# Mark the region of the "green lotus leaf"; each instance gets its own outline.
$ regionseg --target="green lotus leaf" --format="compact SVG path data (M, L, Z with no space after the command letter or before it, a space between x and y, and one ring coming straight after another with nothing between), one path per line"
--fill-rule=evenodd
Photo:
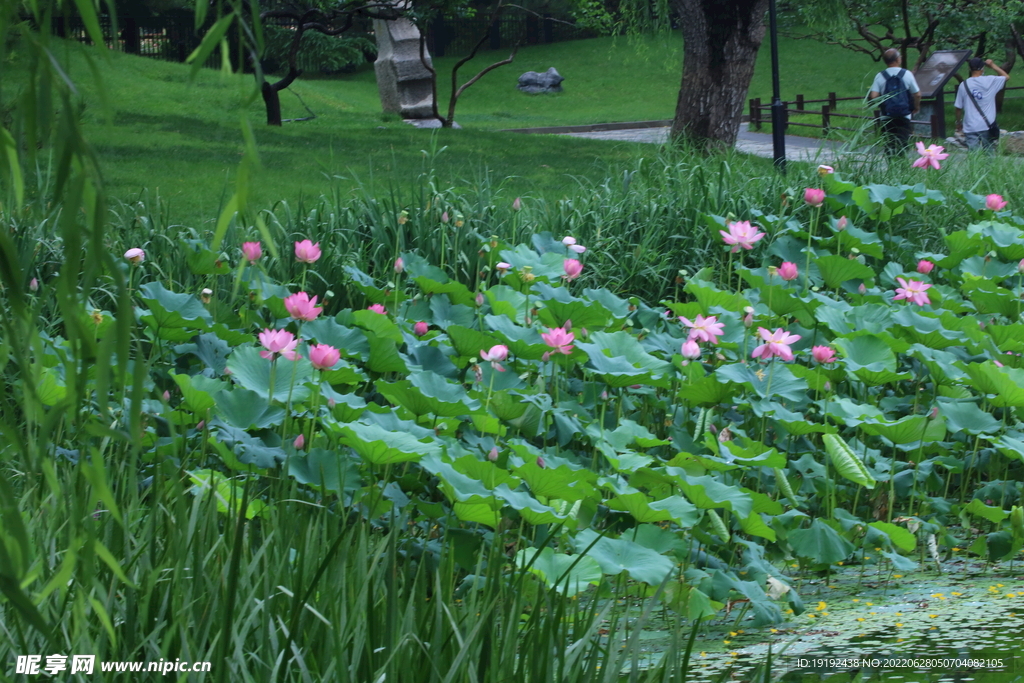
M500 341L508 347L511 354L517 357L529 360L540 360L543 355L551 350L545 343L536 328L518 326L509 318L502 315L487 315L484 319L486 324ZM490 347L484 347L484 351Z
M415 282L426 295L441 294L447 295L452 303L469 307L475 306L475 294L469 290L466 286L456 281L441 282L426 276L421 276L413 278Z
M191 353L201 360L214 377L222 375L226 365L226 358L230 354L232 346L239 346L242 342L230 345L216 334L211 332L207 332L195 337L193 343L176 345L174 349L175 353L182 354Z
M180 239L180 242L188 246L184 251L187 264L191 272L196 275L223 275L230 272L230 265L218 254L209 249L200 240L186 239Z
M368 310L357 310L352 313L355 324L360 328L380 338L390 340L400 345L403 341L403 336L401 330L388 316Z
M479 358L481 351L486 351L501 342L493 336L473 329L460 326L450 326L446 332L452 345L461 356Z
M546 586L566 595L575 595L583 591L590 585L597 585L601 581L602 571L598 562L590 556L574 556L558 553L548 546L539 551L535 548L527 548L519 551L515 558L516 566L522 568L528 567L527 571L538 577Z
M893 322L902 328L903 335L916 343L935 349L963 344L963 333L959 330L946 329L938 316L919 313L907 307L902 307L892 318Z
M830 565L848 558L854 550L854 545L838 534L836 530L820 519L815 519L809 528L792 530L787 534L787 539L797 555L816 564L825 564Z
M690 476L682 469L670 467L666 467L665 472L672 477L690 502L697 507L705 509L725 508L734 511L740 518L749 516L753 508L753 501L750 495L744 492L741 488L723 483L713 476Z
M836 289L845 282L852 280L862 280L869 281L874 278L874 270L856 260L837 255L829 255L815 259L816 264L826 285L832 289Z
M689 280L683 289L696 298L705 314L713 308L718 307L735 312L741 312L748 304L741 294L719 290L711 283L699 280L695 277Z
M830 306L820 306L815 311L815 317L837 335L846 335L854 331L863 331L873 334L884 333L891 325L892 310L890 306L878 304L864 304L854 307L846 308L840 305Z
M552 287L544 283L539 283L535 288L539 301L544 305L538 312L538 317L543 324L550 328L561 327L571 320L573 329L586 328L592 330L603 328L609 321L611 317L610 312L597 302L582 300L572 296L566 287Z
M525 295L506 285L497 285L486 290L485 295L490 304L491 309L495 315L505 317L520 325L525 325L526 299Z
M455 470L481 482L486 488L492 490L502 484L508 484L510 488L516 488L520 482L512 473L495 465L489 461L481 460L472 455L465 455L454 460L451 464Z
M881 260L884 255L882 240L875 234L849 224L845 229L835 234L836 252L849 253L854 249L858 249L861 253Z
M392 432L377 425L356 422L339 426L340 441L354 450L369 463L376 466L405 462L416 461L431 455L439 455L443 449L438 442L429 439L419 440L411 434L403 432Z
M231 372L232 379L241 386L273 401L300 403L306 400L311 393L305 383L312 379L313 369L309 361L301 358L293 361L280 357L273 361L262 358L258 347L236 347L229 357L227 367ZM272 365L274 382L272 390L270 384Z
M773 542L777 540L776 532L765 523L760 513L753 512L746 517L739 517L738 522L745 533L756 536L761 537Z
M1009 291L999 286L997 282L986 277L978 277L968 274L961 288L962 292L974 305L977 312L984 314L998 314L1014 319L1022 309L1020 300Z
M245 430L228 425L215 418L210 425L213 436L219 447L218 449L223 456L225 450L230 454L225 458L225 462L234 469L247 469L238 465L253 465L260 469L269 469L275 467L281 462L285 461L289 454L279 446L268 445L261 437L248 434ZM277 437L272 435L267 437L272 440Z
M813 325L814 319L814 310L818 306L799 297L792 289L778 285L764 285L759 288L760 301L769 306L770 310L780 316L795 316L800 324L809 327Z
M366 363L367 368L374 372L381 374L390 372L401 373L408 373L408 368L398 349L396 342L391 339L379 337L374 332L366 332L369 346L369 357Z
M583 291L583 295L589 299L600 304L615 318L621 320L627 318L630 313L630 302L619 297L608 290L603 288L599 289L594 289L588 288Z
M395 292L387 291L378 287L372 277L356 267L349 265L342 268L351 278L351 284L364 295L371 304L383 304L395 302ZM399 303L407 298L404 293L398 292L398 297Z
M1011 268L1015 268L1015 264L1024 258L1024 233L1019 226L995 221L985 221L968 226L967 233L971 235L979 234L990 244L994 247L999 257L1012 262ZM989 271L988 276L995 275Z
M786 466L786 457L775 449L752 440L746 440L742 446L739 442L740 438L729 441L717 443L719 453L726 462L735 462L744 467L760 467L781 468ZM713 435L708 435L710 439L714 439Z
M831 419L838 419L851 428L866 422L884 420L884 415L881 410L869 404L863 404L857 403L845 397L830 400L827 404L819 402L828 413Z
M682 526L691 526L699 522L700 515L692 504L680 496L674 496L658 501L652 501L647 495L640 492L633 492L618 495L607 501L608 508L628 512L639 523L650 523L666 521L673 521Z
M471 413L479 408L479 402L469 398L462 386L448 381L440 375L429 371L412 372L407 380L401 380L391 384L378 381L376 385L379 392L389 399L408 409L416 415L432 414L442 417L454 417Z
M658 386L669 386L673 369L670 363L660 360L646 352L634 336L624 331L609 333L596 331L590 335L591 343L580 342L575 345L586 353L594 370L604 382L614 387L621 387L639 384Z
M831 434L825 434L822 438L829 456L838 473L845 478L868 488L874 488L875 480L861 460L858 454L853 451L846 442L837 435ZM866 423L861 427L866 429L870 425Z
M155 330L160 338L168 340L181 342L190 340L199 331L206 330L213 322L213 318L195 295L178 293L168 290L158 281L153 281L139 287L141 298L147 305L149 310L141 313L140 320Z
M991 506L987 505L979 499L975 498L962 508L967 512L985 519L996 524L998 524L1011 515L1010 513L1000 507Z
M283 408L269 405L265 396L251 390L237 387L231 391L222 391L215 395L216 405L215 414L226 423L240 429L263 429L281 424L286 416Z
M716 371L719 381L724 380L745 385L751 389L759 396L766 399L776 397L795 402L805 401L808 388L807 381L795 376L788 366L782 363L776 363L773 369L756 366L752 367L742 363L735 363L719 367Z
M358 491L362 484L358 464L338 451L319 448L315 448L307 452L290 457L287 462L289 474L300 483L310 486L318 490L324 490L340 494L350 494Z
M951 431L956 432L966 432L972 434L999 434L1003 428L1002 423L994 418L991 413L982 410L972 401L958 401L940 400L938 404L940 414L945 418Z
M969 384L982 394L987 395L990 403L997 407L1017 407L1024 406L1024 370L1006 367L1000 368L990 361L988 362L967 364L964 368L970 377Z
M675 570L675 564L668 558L640 544L624 539L599 538L594 531L587 529L577 534L573 541L577 552L584 552L598 562L604 574L614 576L627 572L632 579L654 586L660 585L665 578Z
M496 503L497 509L492 505L485 503L473 503L455 502L452 507L456 517L461 521L485 525L493 529L497 527L501 521L500 504Z
M867 422L861 426L866 433L884 437L895 444L903 444L922 441L926 443L944 440L946 432L945 421L941 418L930 419L926 416L920 415L913 415L904 417L894 422Z
M910 373L898 373L887 370L878 371L873 370L862 369L850 372L849 374L863 382L871 386L880 386L911 379Z
M917 562L896 552L892 552L883 550L879 553L891 562L894 569L898 571L915 571L919 566Z
M304 323L302 329L302 337L315 340L319 343L329 345L339 350L343 357L363 359L369 357L370 349L366 333L362 330L341 325L334 319L327 317L320 317L313 321Z
M801 414L787 409L783 404L765 399L751 403L751 407L757 417L768 416L777 424L781 426L790 434L800 436L812 433L835 433L836 429L833 425L811 422ZM813 390L818 369L795 365L790 368L796 376L804 377ZM827 370L823 375L822 384L828 377Z
M192 470L188 474L194 485L192 491L195 496L212 495L216 499L218 512L237 518L240 511L244 496L243 486L219 472L212 470ZM247 502L245 513L246 519L252 519L262 514L268 506L262 500L251 498Z
M885 534L895 546L905 551L910 552L914 550L916 546L916 538L913 533L902 527L886 522L871 522L869 526Z
M895 354L887 341L876 334L866 334L850 338L842 337L837 338L832 342L839 349L845 365L851 371L862 369L876 372L886 370L895 371L897 366Z
M739 391L737 385L720 382L715 375L708 375L692 383L681 386L678 395L679 400L694 406L712 406L725 402Z

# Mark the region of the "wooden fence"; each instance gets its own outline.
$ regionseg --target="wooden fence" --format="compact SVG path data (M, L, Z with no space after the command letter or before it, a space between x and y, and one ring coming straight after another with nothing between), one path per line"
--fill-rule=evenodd
M820 129L824 135L834 130L855 131L861 129L835 125L834 119L851 119L857 121L872 121L878 126L880 114L877 108L872 116L840 113L836 111L839 102L850 101L864 102L865 97L837 97L836 93L830 92L825 99L806 99L803 94L798 94L794 101L783 101L786 127L797 126ZM752 129L760 130L763 123L771 123L771 103L763 104L760 98L749 99L749 115ZM940 113L935 113L927 120L912 120L914 124L930 125L932 139L941 138L940 132L943 128ZM807 115L820 115L820 123L810 123L790 120L790 114ZM1024 90L1024 86L1006 87L1005 91ZM821 104L820 108L809 106Z

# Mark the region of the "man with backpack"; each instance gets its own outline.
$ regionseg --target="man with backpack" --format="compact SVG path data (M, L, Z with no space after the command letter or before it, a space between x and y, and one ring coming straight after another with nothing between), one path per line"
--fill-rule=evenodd
M984 149L992 154L999 135L999 130L996 120L996 96L1004 87L1010 76L992 61L975 57L968 61L970 76L962 82L958 88L955 100L956 124L957 131L963 131L969 150ZM995 76L984 76L984 68L987 64L998 74Z
M897 49L889 49L881 56L887 67L875 77L867 100L872 101L880 98L881 121L887 152L891 155L902 155L908 145L912 129L911 119L920 109L920 89L912 72L902 67L902 57Z

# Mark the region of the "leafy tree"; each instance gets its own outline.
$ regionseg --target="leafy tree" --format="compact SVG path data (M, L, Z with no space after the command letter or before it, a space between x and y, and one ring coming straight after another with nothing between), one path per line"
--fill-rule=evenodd
M878 61L886 48L897 47L904 55L906 64L912 68L921 65L933 49L972 49L976 55L985 55L995 47L1004 50L1002 65L1007 72L1012 68L1018 54L1024 56L1024 41L1021 36L1021 27L1024 20L1024 3L1019 0L902 0L898 2L867 2L855 0L817 0L798 4L795 8L796 23L812 30L801 35L870 55ZM916 52L916 58L911 59L912 52Z

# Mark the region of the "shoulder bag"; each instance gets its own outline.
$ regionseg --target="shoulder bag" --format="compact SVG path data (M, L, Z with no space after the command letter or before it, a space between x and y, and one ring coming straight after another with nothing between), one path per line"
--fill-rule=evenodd
M980 106L976 100L966 80L962 83L970 99L988 127L989 139L993 142L998 141L1000 134L1000 130L997 124L988 120Z

